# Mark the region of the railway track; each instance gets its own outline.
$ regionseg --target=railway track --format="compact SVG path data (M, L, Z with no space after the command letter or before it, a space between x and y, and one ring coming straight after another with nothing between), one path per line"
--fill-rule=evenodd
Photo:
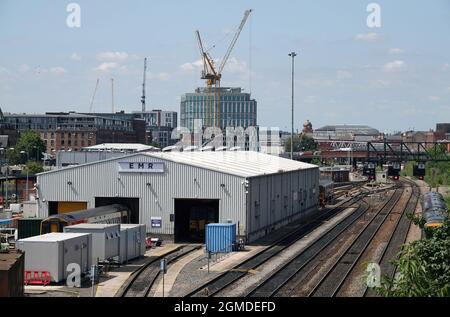
M159 260L163 258L161 257L151 261L140 268L135 272L133 274L131 278L126 285L116 296L121 297L147 297L152 287L160 273L160 264ZM182 257L192 252L201 248L201 245L193 245L191 246L186 246L172 252L164 257L167 261L167 265L176 261Z
M364 215L369 208L369 204L363 203L353 213L338 223L326 233L287 263L278 269L277 268L276 272L254 288L247 290L246 297L268 297L272 296L281 288L286 284L314 258L329 245L350 226L363 215Z
M381 208L377 212L375 216L357 236L338 259L322 277L316 285L308 292L308 297L332 297L336 295L352 270L354 269L360 258L370 244L372 240L400 199L403 193L403 188L399 189L396 189L390 200Z
M330 230L289 261L279 268L261 283L248 290L245 295L251 297L259 297L284 296L289 294L286 289L291 290L288 285L294 278L302 280L308 275L307 265L318 259L325 249L336 243L338 237L342 236L351 226L360 220L363 215L365 215L370 206L362 200L362 204L349 216L337 224ZM279 291L284 287L286 288L283 292ZM385 202L384 206L389 202Z
M297 229L288 235L278 240L270 246L235 267L233 269L221 274L205 284L204 284L184 296L188 297L193 297L214 296L240 279L259 266L263 264L302 238L313 230L323 221L330 218L339 211L349 207L341 205L334 208L314 221ZM352 205L362 200L365 195L362 191L359 194L347 200L345 204Z
M405 180L407 183L411 184L412 193L407 202L406 207L395 227L394 231L389 240L388 243L384 249L378 264L380 265L381 273L391 279L395 276L396 269L395 265L391 263L391 260L395 258L401 247L405 243L411 225L411 221L408 217L408 213L414 213L420 194L419 187L413 181ZM376 297L377 293L372 289L365 286L364 297Z

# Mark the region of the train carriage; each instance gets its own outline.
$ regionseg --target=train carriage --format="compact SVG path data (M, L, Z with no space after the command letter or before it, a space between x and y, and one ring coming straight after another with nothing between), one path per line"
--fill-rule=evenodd
M448 213L444 198L440 193L434 192L429 192L424 194L422 198L422 212L425 219L425 228L430 228L443 226L442 225L446 217L448 217Z
M129 223L129 210L126 206L118 204L114 204L112 205L104 206L80 211L76 211L68 213L53 215L45 219L41 223L41 234L44 234L54 232L63 232L64 227L81 223L101 223L105 224L124 223Z

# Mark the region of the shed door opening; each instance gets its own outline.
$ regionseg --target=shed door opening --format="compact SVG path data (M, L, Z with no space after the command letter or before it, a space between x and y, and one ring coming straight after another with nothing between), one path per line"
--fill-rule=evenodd
M53 215L67 213L75 211L79 211L87 209L87 202L62 201L49 201L49 216Z
M205 226L209 223L217 223L219 220L219 200L217 199L210 200L204 199L175 199L175 242L190 242L203 243L205 240Z
M130 210L130 216L129 223L135 224L139 224L139 198L116 197L95 197L95 207L99 207L114 204L121 204L128 207Z

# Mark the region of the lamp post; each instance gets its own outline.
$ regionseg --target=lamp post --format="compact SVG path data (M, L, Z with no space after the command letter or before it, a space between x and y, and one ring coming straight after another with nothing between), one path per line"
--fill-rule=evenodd
M26 200L28 200L27 195L28 197L28 192L29 174L28 168L25 169L27 170L26 177L26 191L25 189L26 195ZM27 151L20 151L21 154L25 154L26 152L27 156L27 163L29 160L29 152Z
M292 102L291 107L291 134L290 155L291 161L293 158L293 145L294 125L294 58L298 55L294 52L292 52L288 54L292 59L292 64L291 69L292 67L292 72L291 85L292 83L291 91L292 95L291 96L292 100L290 101Z

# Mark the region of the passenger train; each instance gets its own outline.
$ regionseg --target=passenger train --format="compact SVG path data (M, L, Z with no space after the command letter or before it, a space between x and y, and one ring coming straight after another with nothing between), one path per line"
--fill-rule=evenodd
M319 205L324 208L326 204L329 204L333 202L334 198L333 192L334 190L334 183L332 180L323 179L319 180Z
M424 227L427 228L441 227L446 217L448 217L448 212L445 201L441 193L434 192L429 192L424 194L422 200L422 213L426 221Z
M128 223L130 218L130 211L126 206L118 204L114 204L112 205L104 206L85 210L53 215L42 220L41 225L41 234L44 234L54 232L63 232L64 227L81 223L103 223L107 224L116 223Z

